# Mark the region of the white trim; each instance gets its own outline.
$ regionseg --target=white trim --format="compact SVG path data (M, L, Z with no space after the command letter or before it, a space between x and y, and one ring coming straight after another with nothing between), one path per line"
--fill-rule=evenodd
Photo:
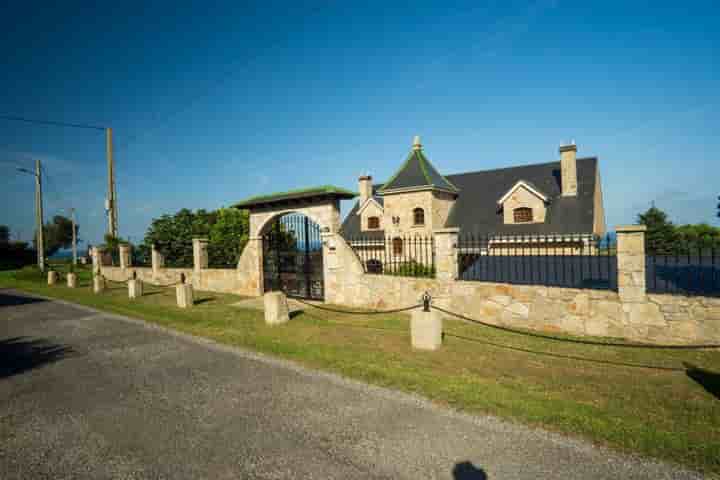
M370 197L369 197L361 207L360 207L356 213L356 215L361 215L364 210L370 203L371 202L375 204L384 215L384 209L374 198Z
M507 200L509 196L513 194L518 188L523 187L538 197L545 202L548 202L548 198L536 189L531 186L523 180L520 180L503 195L497 202L497 203L501 205ZM525 223L530 223L528 222L522 222Z

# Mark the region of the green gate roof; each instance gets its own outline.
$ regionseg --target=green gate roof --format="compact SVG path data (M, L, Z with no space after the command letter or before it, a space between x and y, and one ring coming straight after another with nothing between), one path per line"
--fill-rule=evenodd
M234 208L246 209L259 207L273 204L293 202L300 200L311 200L336 199L351 199L358 195L354 192L340 187L329 185L314 187L294 190L250 197L233 205Z

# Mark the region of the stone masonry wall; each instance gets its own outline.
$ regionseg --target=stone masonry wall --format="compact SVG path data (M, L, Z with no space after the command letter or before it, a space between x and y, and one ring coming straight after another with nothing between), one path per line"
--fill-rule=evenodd
M465 281L456 281L451 278L426 279L365 274L356 255L341 237L329 234L326 238L326 275L326 302L350 306L380 309L400 308L420 303L420 298L426 290L433 296L434 303L457 313L493 324L572 334L624 338L637 341L661 343L704 343L720 341L720 299L671 295L648 295L646 299L623 302L617 292L604 290L563 288Z

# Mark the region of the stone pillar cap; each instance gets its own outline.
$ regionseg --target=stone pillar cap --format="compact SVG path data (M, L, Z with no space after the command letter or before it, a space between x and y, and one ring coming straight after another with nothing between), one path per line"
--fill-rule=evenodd
M435 229L434 228L433 233L437 234L450 233L459 233L460 231L460 227L448 227L446 228Z
M618 233L640 232L644 232L648 229L646 225L625 225L623 226L616 226L615 230Z

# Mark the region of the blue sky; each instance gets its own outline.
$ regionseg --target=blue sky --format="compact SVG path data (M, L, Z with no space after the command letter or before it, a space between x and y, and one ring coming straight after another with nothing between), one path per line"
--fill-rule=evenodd
M112 126L116 143L120 235L140 241L152 218L186 207L214 209L256 194L331 183L355 190L357 175L369 171L379 182L390 176L408 153L413 135L421 135L429 158L443 174L557 160L559 143L575 138L580 156L599 156L608 225L628 224L653 201L678 223L716 222L719 106L720 8L716 2L552 2L269 2L247 3L119 2L115 5L67 2L40 7L29 2L11 2L0 8L0 114ZM0 121L0 221L28 240L33 226L32 177L13 171L16 165L30 166L39 157L47 167L46 216L76 207L83 239L98 243L106 227L103 205L107 182L103 132L32 125Z

